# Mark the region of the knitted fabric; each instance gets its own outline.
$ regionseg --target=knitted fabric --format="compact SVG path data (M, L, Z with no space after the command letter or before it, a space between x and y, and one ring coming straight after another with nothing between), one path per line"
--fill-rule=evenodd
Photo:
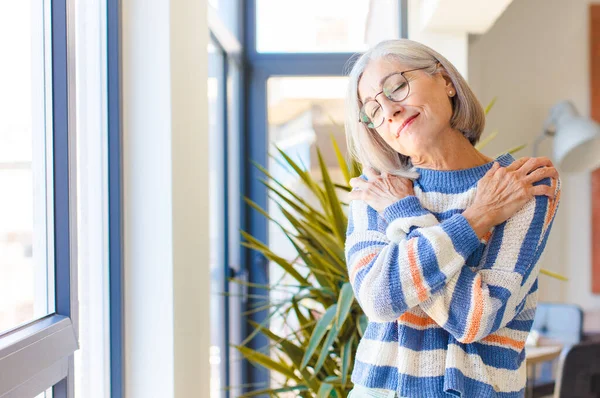
M545 246L560 200L560 179L546 178L533 184L553 185L556 197L535 196L508 220L491 228L480 240L462 213L474 200L478 182L494 164L490 162L476 167L452 171L415 168L421 175L414 183L415 194L404 198L389 206L380 214L361 200L350 201L345 251L350 281L356 298L369 321L356 353L351 379L357 385L395 390L400 397L523 397L526 383L525 341L533 322L538 296L539 258ZM495 158L505 168L515 160L508 152Z

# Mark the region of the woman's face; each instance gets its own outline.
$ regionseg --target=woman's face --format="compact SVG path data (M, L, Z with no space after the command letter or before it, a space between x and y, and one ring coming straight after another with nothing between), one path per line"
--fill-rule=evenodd
M377 133L396 151L406 156L413 156L425 153L438 142L438 137L450 128L450 121L452 114L452 107L449 92L456 93L450 79L439 73L430 75L423 70L412 71L404 74L410 86L410 91L407 97L399 102L390 101L383 93L376 95L382 90L382 79L391 74L413 69L396 61L382 58L371 61L366 67L358 85L358 94L362 104L377 95L376 100L380 105L384 120L382 124L376 128ZM410 122L404 125L405 120Z

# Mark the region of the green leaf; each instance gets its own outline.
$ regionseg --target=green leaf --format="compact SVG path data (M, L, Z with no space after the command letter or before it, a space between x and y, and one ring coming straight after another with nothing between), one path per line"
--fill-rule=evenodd
M301 369L304 369L309 361L316 350L323 337L327 331L327 329L331 324L334 319L337 309L337 304L334 304L326 310L324 314L318 322L314 330L308 345L301 364Z
M332 182L326 165L322 156L321 152L317 147L317 152L327 199L328 208L325 210L331 215L333 223L335 226L334 232L338 237L339 240L343 242L345 239L346 223L345 216L341 207L339 199L335 191L335 187Z
M345 180L348 185L351 178L350 172L347 161L344 158L337 142L333 134L331 134L331 139L333 148L338 161L339 166L343 174Z
M306 278L297 272L289 261L279 256L272 252L270 248L259 241L251 235L245 232L246 231L241 231L242 236L251 244L243 243L241 244L245 246L261 252L265 257L281 266L284 270L297 280L300 284L305 285L310 285Z
M341 328L346 319L354 301L354 296L351 284L349 282L345 282L342 288L338 299L338 303L336 317L337 322L336 325L338 329L342 329Z
M314 380L308 370L300 368L301 361L304 355L304 350L295 344L276 335L269 329L259 325L252 321L248 321L273 341L278 341L281 348L288 356L296 368L299 369L302 376L303 381L309 386L311 390L316 391L318 390L318 382Z
M317 395L318 398L329 398L330 396L330 394L333 389L333 385L326 383L322 383Z
M476 145L475 146L476 149L480 150L484 147L496 137L498 133L497 131L493 131L493 132L483 139Z
M512 148L507 151L508 153L513 154L521 150L527 146L527 144L523 144Z
M348 374L352 360L353 345L354 345L355 336L356 335L352 334L349 341L345 343L342 349L342 384L344 387L346 386Z
M487 115L496 102L497 98L498 97L494 97L491 101L487 106L484 111L485 113L485 115Z
M338 329L335 324L333 324L322 347L321 346L321 351L318 359L314 369L315 375L320 371L323 364L328 357L330 353L330 349L338 335Z
M368 320L366 316L364 314L359 317L359 322L357 325L360 336L362 337L364 334L368 325Z
M237 345L236 348L249 360L285 376L296 381L300 381L294 373L292 368L290 368L285 364L278 362L274 360L270 357L266 355L253 350L244 346Z
M254 397L258 395L270 394L279 394L287 392L296 391L306 391L309 389L304 385L300 384L300 385L286 387L280 388L272 388L257 390L247 393L238 396L238 398L245 398Z

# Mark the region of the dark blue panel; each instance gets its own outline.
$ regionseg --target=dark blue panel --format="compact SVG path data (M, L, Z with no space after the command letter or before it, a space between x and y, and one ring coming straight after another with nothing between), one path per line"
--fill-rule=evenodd
M67 17L65 0L60 0L51 2L52 84L52 105L53 123L51 127L53 146L54 218L55 266L55 313L70 317L71 311L70 229L69 198L69 148L68 125L69 114L68 99L67 44ZM53 387L53 397L58 398L67 398L67 379L65 378Z
M66 0L52 1L52 89L53 121L52 132L53 136L54 186L55 269L56 283L55 287L56 313L70 317L71 313L70 304L70 260L69 217L69 174L68 103L67 47L66 24Z
M112 398L120 398L124 396L123 373L123 273L122 248L122 154L121 109L120 58L120 0L107 0L107 62L108 132L108 208L109 274L110 364L110 389Z

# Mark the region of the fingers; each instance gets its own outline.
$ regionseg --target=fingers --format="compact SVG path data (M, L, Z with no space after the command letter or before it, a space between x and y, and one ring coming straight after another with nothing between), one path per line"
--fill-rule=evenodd
M555 188L550 186L544 185L536 185L531 188L531 193L536 196L544 195L549 197L550 199L554 199L555 193Z
M373 168L366 166L363 170L364 174L366 175L369 180L371 180L379 176L379 174Z
M545 166L535 170L529 174L524 177L524 181L530 184L532 184L545 178L558 178L558 171L553 167L549 167Z
M499 162L495 161L490 169L486 174L490 174L490 175L494 173L500 168Z
M513 171L517 170L526 162L531 158L529 157L524 157L517 159L512 163L506 167L507 171Z
M519 174L524 177L533 171L541 167L553 167L552 161L547 157L532 157L527 159L520 167L516 169Z
M350 186L354 188L365 189L367 188L368 182L363 179L359 177L356 177L349 180L349 182Z

